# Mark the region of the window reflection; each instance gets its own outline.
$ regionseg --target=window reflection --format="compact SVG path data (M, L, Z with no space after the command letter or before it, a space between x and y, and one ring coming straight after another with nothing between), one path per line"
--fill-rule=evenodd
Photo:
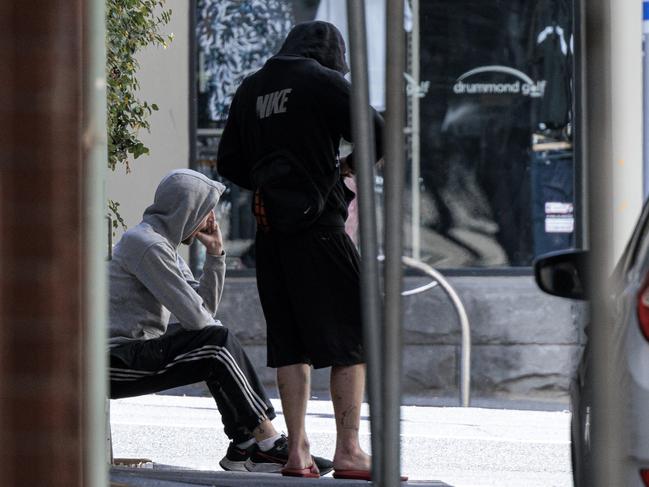
M422 175L424 215L422 222L422 239L431 239L428 248L430 263L452 266L528 266L535 254L574 245L574 180L571 125L572 117L572 3L562 0L541 1L520 0L511 2L441 1L421 2L422 77L431 81L430 93L422 102Z
M417 111L410 102L406 136L410 164L406 178L405 220L406 254L416 253L435 267L484 267L529 266L536 254L575 246L575 218L582 217L575 203L575 164L572 145L573 65L574 42L572 33L573 7L570 0L512 0L507 2L467 0L421 0L414 5L408 0L404 35L408 41L410 59L405 77L409 102L417 98L419 130L414 130ZM216 150L231 98L241 80L262 65L277 49L295 22L319 18L336 23L346 33L343 0L197 0L196 57L197 121L196 148L198 169L214 177ZM253 244L255 228L250 209L250 194L230 185L220 207L222 225L228 248L231 269L254 267ZM383 108L384 51L381 40L385 14L380 0L366 0L372 103L378 110ZM353 207L348 228L355 238L357 216ZM380 170L375 181L378 196L383 190Z

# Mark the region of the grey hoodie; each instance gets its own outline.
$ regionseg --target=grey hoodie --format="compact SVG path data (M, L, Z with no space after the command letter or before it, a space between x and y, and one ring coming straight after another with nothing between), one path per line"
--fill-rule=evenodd
M177 252L180 243L192 234L211 210L216 206L225 186L189 169L173 171L163 178L156 191L153 204L145 210L142 222L127 231L115 247L109 266L109 345L113 346L135 340L145 340L158 337L165 333L171 313L184 329L195 330L219 323L214 318L222 293L225 274L225 256L207 255L200 281L196 281L186 264Z

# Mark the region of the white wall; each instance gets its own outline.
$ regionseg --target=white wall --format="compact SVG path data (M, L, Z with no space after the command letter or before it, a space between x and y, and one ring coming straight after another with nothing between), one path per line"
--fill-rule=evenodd
M175 37L167 49L159 47L146 49L139 56L141 68L138 74L141 99L159 105L159 111L153 113L150 119L152 132L140 131L141 139L150 150L150 154L141 157L131 163L132 173L126 174L122 166L113 173L109 172L107 179L107 190L108 198L119 201L121 213L129 227L138 223L141 219L143 211L153 200L153 196L158 183L165 174L174 168L189 167L189 10L190 2L186 0L166 0L166 7L172 9L172 19L162 32L173 33Z
M613 164L613 208L614 212L613 233L613 249L616 261L623 250L638 217L643 203L642 189L643 175L643 130L642 25L642 0L612 2L610 11L612 32L611 51L611 104L612 110L611 121Z

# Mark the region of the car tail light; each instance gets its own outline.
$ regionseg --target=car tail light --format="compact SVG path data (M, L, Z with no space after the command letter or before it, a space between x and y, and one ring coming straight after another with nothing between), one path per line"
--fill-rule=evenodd
M649 470L647 469L642 469L644 470L640 470L640 475L642 479L645 486L648 487L649 487Z
M645 281L638 295L637 306L637 314L640 328L645 338L649 341L649 278L645 280Z

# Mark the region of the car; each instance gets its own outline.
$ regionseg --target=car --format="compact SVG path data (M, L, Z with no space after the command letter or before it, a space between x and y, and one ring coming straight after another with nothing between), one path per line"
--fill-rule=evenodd
M625 487L649 487L649 202L646 202L630 239L610 278L611 318L619 344L619 355L621 371L627 387L625 399L621 405L628 430L628 449L624 459ZM570 386L570 397L572 414L571 427L571 454L575 487L585 487L593 484L589 480L592 463L591 425L593 396L593 379L589 364L591 349L587 341ZM538 286L547 293L573 299L588 299L589 294L588 263L588 250L568 250L542 255L534 263L535 278Z

